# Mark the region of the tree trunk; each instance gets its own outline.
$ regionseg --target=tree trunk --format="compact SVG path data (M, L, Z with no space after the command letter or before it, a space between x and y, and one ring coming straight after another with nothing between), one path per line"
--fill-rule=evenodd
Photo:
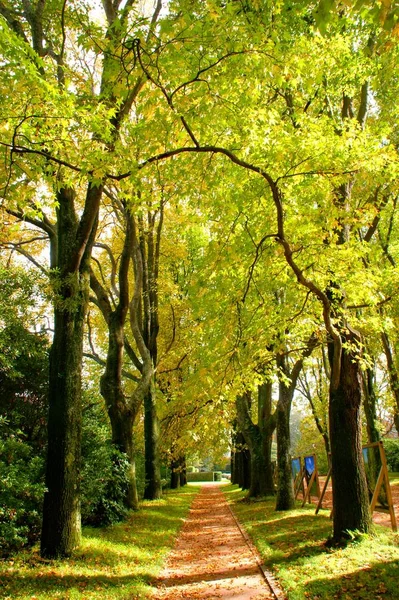
M182 487L186 485L187 485L186 463L186 460L185 456L184 456L180 458L180 474L179 472L180 480L180 486Z
M277 415L277 486L276 511L292 510L295 506L295 502L292 477L290 447L290 419L291 405L293 393L290 388L287 388L285 382L280 381L279 386L279 398L276 411Z
M171 489L176 489L180 488L180 461L179 459L175 459L171 461L171 478L170 485Z
M275 495L275 490L272 460L272 450L273 434L276 428L276 414L272 412L272 382L267 382L258 386L258 424L260 428L262 436L262 453L265 463L265 468L263 490L262 496Z
M44 500L41 552L43 557L51 558L67 556L80 544L80 504L79 500L80 486L81 410L81 375L83 328L85 306L83 302L75 312L56 310L54 325L55 332L50 357L48 440L48 449L46 473L46 490Z
M251 459L251 473L248 497L254 497L270 495L274 495L274 486L271 459L271 452L272 436L275 425L275 419L271 415L271 384L265 384L258 387L258 424L253 423L250 413L250 401L248 393L236 398L237 420L249 450Z
M362 372L362 378L364 393L364 410L366 418L367 432L369 443L379 442L380 438L380 433L378 428L377 405L377 400L374 383L375 379L375 366L367 368L365 372Z
M248 448L244 445L240 453L241 466L239 473L239 485L242 490L249 490L251 483L251 458L250 453Z
M366 478L363 461L360 411L361 403L361 373L358 359L343 346L340 358L334 354L334 346L331 341L328 348L332 374L335 370L334 365L334 360L341 360L341 364L339 381L335 385L332 377L330 389L330 403L329 407L333 494L333 542L338 542L349 537L348 532L352 531L369 532L371 525L371 520ZM350 332L344 341L352 344L357 342L356 336Z
M59 205L57 211L58 256L57 261L58 274L54 278L56 296L54 315L54 335L50 358L48 435L48 448L46 472L46 491L44 501L41 546L41 556L51 558L69 556L80 540L80 463L81 441L81 373L83 353L83 330L89 299L89 263L97 225L97 218L102 189L88 186L86 205L80 223L77 219L74 207L74 193L72 189L60 189L57 195Z
M387 333L383 332L381 335L384 351L386 358L389 376L391 390L395 400L394 422L397 433L399 436L399 376L398 371L396 367L394 355L389 337Z
M133 428L137 413L128 406L122 387L122 367L124 348L124 318L118 309L110 314L108 325L108 347L106 367L100 381L100 390L105 401L112 429L112 442L118 450L126 454L129 462L128 481L128 490L126 500L126 505L133 510L137 510L139 505L136 478L136 468L133 437Z
M128 479L128 489L126 499L126 505L133 510L138 510L139 506L139 502L136 477L136 463L134 447L134 423L137 416L125 406L119 405L119 409L113 405L107 407L112 429L112 442L119 451L126 454L129 462Z
M245 490L249 489L251 477L250 454L245 441L243 434L236 429L234 436L234 471L232 474L232 481L237 484L238 484L241 489Z
M150 500L160 499L162 493L159 457L159 428L155 400L155 393L154 384L152 383L151 387L144 399L144 425L145 447L145 485L144 498Z

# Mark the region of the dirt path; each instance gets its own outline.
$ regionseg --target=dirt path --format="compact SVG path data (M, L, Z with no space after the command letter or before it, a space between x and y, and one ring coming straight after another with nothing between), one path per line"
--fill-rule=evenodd
M247 544L231 513L225 498L217 485L202 487L194 502L174 548L169 556L167 564L157 583L158 590L153 597L157 600L197 599L252 600L274 600L275 596L271 592L260 571L255 556Z

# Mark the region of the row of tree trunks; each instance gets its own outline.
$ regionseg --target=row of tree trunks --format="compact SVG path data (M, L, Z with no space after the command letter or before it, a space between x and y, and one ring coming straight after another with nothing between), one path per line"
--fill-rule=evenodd
M246 490L250 489L251 477L251 466L250 453L245 441L243 434L238 430L236 425L233 430L232 441L232 453L231 476L232 483L237 484L241 489Z
M237 423L250 453L250 481L248 497L256 497L261 496L274 495L273 471L271 457L272 439L275 426L275 415L272 415L272 384L268 382L258 387L257 402L258 424L254 423L251 416L251 394L248 392L236 398Z

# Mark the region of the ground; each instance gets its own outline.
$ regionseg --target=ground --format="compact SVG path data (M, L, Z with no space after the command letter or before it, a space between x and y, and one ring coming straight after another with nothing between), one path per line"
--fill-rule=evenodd
M259 565L259 559L255 551L247 541L236 521L219 486L215 485L203 485L191 508L175 547L169 556L167 565L157 583L158 590L153 599L160 600L194 599L255 600L273 600L275 597L266 582Z

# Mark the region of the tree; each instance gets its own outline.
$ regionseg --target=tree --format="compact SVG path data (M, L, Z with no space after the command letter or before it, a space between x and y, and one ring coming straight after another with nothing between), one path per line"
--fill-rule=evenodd
M2 52L8 59L8 68L3 74L3 86L11 76L21 83L21 94L8 104L14 119L13 130L2 129L2 145L5 160L9 167L5 187L9 197L8 211L17 218L23 219L44 230L50 238L52 281L54 292L54 336L50 359L48 449L47 475L42 538L42 555L48 557L69 555L79 541L79 468L81 419L80 402L83 331L89 295L90 257L95 239L99 209L108 168L119 152L118 142L121 128L144 82L143 76L135 70L136 61L132 50L123 46L134 27L142 28L142 21L135 21L130 0L123 5L106 1L103 6L107 24L102 28L95 23L88 7L81 5L78 11L61 1L55 5L39 2L35 5L2 6L5 26L2 30ZM52 199L56 220L52 222L33 190L35 185L45 185L44 200ZM76 62L67 40L68 35L76 43L85 58L81 63ZM95 60L102 56L101 74L91 69L93 51ZM156 21L160 8L159 4L147 22L149 32ZM89 77L84 84L80 64L89 71ZM24 183L24 195L17 192L21 178ZM18 56L18 69L13 58Z
M272 462L271 456L272 446L272 439L276 424L276 413L272 413L272 382L266 382L258 386L257 401L257 423L253 422L251 414L251 393L248 391L236 397L237 422L243 434L249 449L251 458L251 473L248 497L252 497L274 495L274 488Z
M105 368L100 381L101 393L105 401L112 428L112 440L117 449L125 453L130 461L127 505L134 509L138 509L138 497L136 485L133 428L145 397L152 383L154 372L152 359L143 337L142 321L140 312L142 304L144 269L138 236L137 225L129 207L121 203L122 213L119 217L123 225L123 245L117 273L117 262L110 247L104 244L100 245L111 259L111 280L116 299L107 291L103 271L99 272L103 279L102 284L92 268L91 273L91 286L95 293L94 301L100 310L108 328L108 347ZM140 360L125 334L126 320L129 312L130 318L131 332L140 356ZM125 348L139 376L124 370L124 358ZM135 270L134 287L131 296L129 290L129 269L131 260L134 262ZM134 389L128 395L123 384L124 376L133 381ZM102 364L97 353L89 355Z

